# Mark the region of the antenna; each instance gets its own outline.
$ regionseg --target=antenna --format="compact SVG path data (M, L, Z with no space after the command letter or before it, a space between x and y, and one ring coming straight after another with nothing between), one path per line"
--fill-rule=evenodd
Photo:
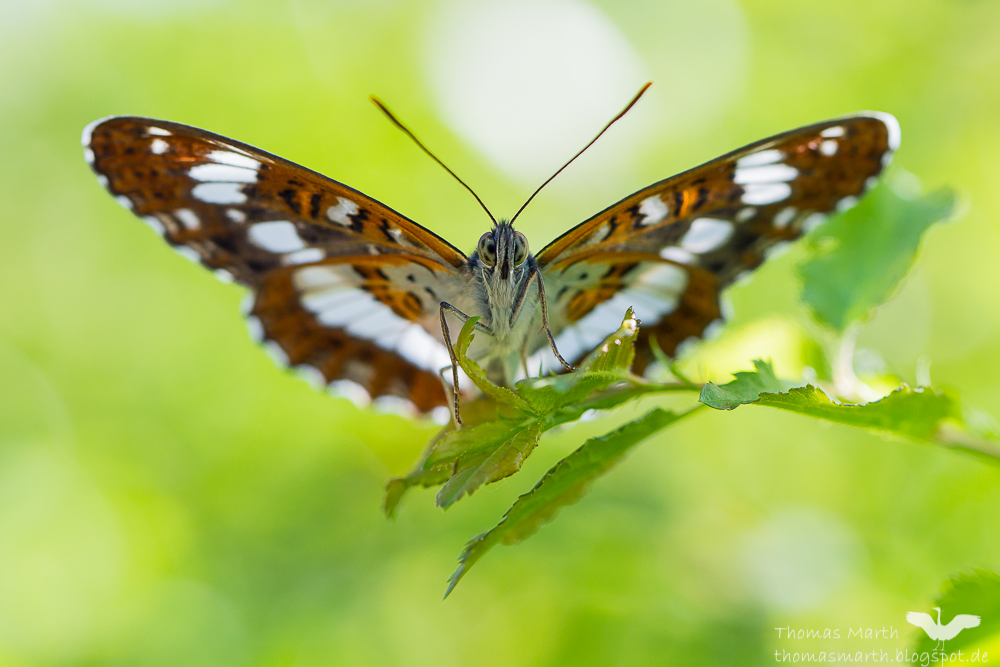
M393 123L411 139L429 156L443 168L463 186L467 189L486 212L495 226L497 223L495 218L478 195L474 192L472 188L461 179L434 154L400 121L391 113L381 100L372 94L371 99L374 103L388 118Z
M625 107L610 121L601 130L594 138L536 189L518 210L510 221L512 225L514 221L532 200L541 190L593 144L616 122L620 119L637 103L640 98L652 84L652 80L645 84Z

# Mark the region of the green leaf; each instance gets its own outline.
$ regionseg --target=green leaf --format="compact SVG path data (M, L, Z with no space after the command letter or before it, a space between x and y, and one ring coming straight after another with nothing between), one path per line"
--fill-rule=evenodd
M932 656L938 643L919 627L913 628L914 634L913 650L919 655L927 653L929 659L921 664L934 663L941 659L940 653L950 654L962 649L967 661L971 661L970 653L974 654L977 649L995 654L1000 648L1000 576L989 571L977 570L970 574L961 574L948 582L942 595L924 609L912 610L918 613L930 614L936 625L938 616L935 607L941 610L940 619L942 625L948 625L958 614L967 614L980 617L980 626L962 629L953 639L947 640L936 659ZM915 618L926 622L927 619Z
M457 471L440 490L437 497L437 504L446 509L465 495L470 495L482 485L500 480L517 472L538 443L541 433L541 423L534 421L521 430L514 432L512 436L493 450L481 463L465 466L459 466Z
M386 485L385 496L383 502L383 510L387 517L391 518L395 516L395 512L402 498L409 489L417 486L428 487L441 485L447 481L450 474L449 470L445 469L417 470L404 477L391 479Z
M762 405L861 428L931 442L970 453L995 464L1000 462L1000 439L988 416L961 405L953 393L926 387L912 389L905 385L879 400L863 404L845 404L832 399L820 389L812 385L789 389L790 383L777 379L769 363L755 360L756 372L735 372L736 379L722 386L708 383L702 389L699 401L717 410L732 410L744 404Z
M631 365L638 324L629 308L621 327L584 360L577 371L561 375L528 380L519 383L514 391L490 384L479 367L465 358L473 334L475 322L466 323L459 337L457 355L463 367L480 388L489 389L491 396L509 405L519 408L523 416L515 419L500 419L446 434L424 461L425 470L439 469L443 464L451 465L451 474L437 496L437 505L447 508L482 485L500 480L516 472L536 446L542 432L567 421L565 412L551 419L550 414L562 407L579 403L589 395L620 381ZM422 480L427 476L415 476Z
M958 405L950 394L930 388L911 389L904 385L878 401L856 405L836 403L817 387L809 386L792 389L788 393L762 394L757 403L763 405L870 430L894 434L921 440L934 440L938 435L944 421L960 419Z
M455 348L456 355L459 365L480 391L501 403L522 411L531 411L530 407L517 393L510 389L496 385L488 380L482 368L467 356L468 349L475 336L474 329L481 316L476 316L468 319L464 324L458 338Z
M443 437L425 459L425 467L435 467L442 464L451 465L460 457L482 452L488 454L503 443L511 438L514 432L522 428L526 421L525 419L498 419L473 426L451 431Z
M864 404L845 404L833 400L820 389L811 385L787 390L787 383L777 379L768 364L755 360L756 372L736 373L737 379L720 387L710 383L704 386L699 401L719 410L731 410L743 404L762 405L869 430L930 442L967 452L995 464L1000 463L1000 440L995 433L978 423L967 423L965 415L975 418L979 413L962 407L954 394L928 387L913 389L903 385L882 399Z
M471 474L470 469L479 466L499 447L512 438L516 432L525 427L525 419L508 419L494 416L494 419L456 430L450 425L444 428L432 441L414 469L404 477L391 480L387 484L383 507L387 516L392 517L403 496L409 489L418 486L427 487L443 485L458 473Z
M755 372L740 372L734 373L735 380L720 386L710 382L703 387L698 401L719 410L732 410L741 405L757 401L763 392L779 392L787 390L792 384L777 379L770 363L759 360L754 360Z
M855 208L832 219L808 236L806 247L811 256L798 267L803 284L802 297L818 321L838 331L844 331L851 323L867 321L871 310L891 297L912 267L923 234L932 224L948 219L955 209L955 195L947 190L927 195L899 194L907 185L899 175L888 184L876 188Z
M577 403L589 395L622 380L628 373L634 358L634 348L638 330L638 322L634 316L633 309L629 308L620 327L582 361L576 371L559 375L523 380L516 385L517 393L539 414L548 414L559 408Z
M464 419L468 408L476 407L476 415L460 430L447 425L433 440L413 471L404 477L392 480L387 484L384 505L387 515L392 516L403 496L411 488L444 485L437 497L438 504L446 508L485 484L496 481L516 472L537 444L542 433L556 426L578 420L587 412L613 409L625 402L647 394L700 389L688 382L659 384L647 382L629 374L639 324L629 308L620 327L586 357L575 372L520 381L513 390L491 384L479 366L467 359L466 354L474 334L475 317L464 325L456 345L456 355L462 368L489 397L461 405Z
M589 439L583 445L552 468L532 490L517 500L496 527L472 540L460 556L460 565L451 578L445 596L446 598L470 568L497 543L513 544L527 537L552 518L558 510L583 496L593 481L622 459L628 451L650 435L690 413L677 414L660 408L655 409L603 436Z

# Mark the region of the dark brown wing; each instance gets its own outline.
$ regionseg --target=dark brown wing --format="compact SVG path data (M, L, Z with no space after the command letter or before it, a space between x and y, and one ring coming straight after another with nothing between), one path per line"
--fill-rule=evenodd
M899 144L899 125L890 114L868 112L811 125L765 139L638 191L557 238L536 256L550 296L549 312L560 349L567 358L579 358L604 338L608 321L618 321L631 304L643 321L634 370L641 372L652 359L648 338L653 335L666 354L673 355L681 341L701 337L710 324L720 319L719 292L743 274L756 268L776 246L796 239L834 212L851 207L874 183ZM556 368L542 350L543 361Z
M248 326L270 344L272 354L328 383L348 380L359 384L373 397L388 395L410 399L422 412L447 403L437 372L449 362L436 325L438 302L461 293L468 277L466 256L438 236L360 192L286 160L222 136L177 123L136 117L113 117L92 123L83 133L85 156L103 184L119 202L153 227L179 252L254 290L254 300Z

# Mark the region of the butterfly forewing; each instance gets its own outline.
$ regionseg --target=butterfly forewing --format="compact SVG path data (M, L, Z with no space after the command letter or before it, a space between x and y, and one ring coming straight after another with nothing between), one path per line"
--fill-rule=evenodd
M899 144L899 129L894 117L873 111L793 130L750 145L634 193L551 242L536 258L544 273L557 343L566 357L579 359L604 338L609 322L620 317L631 304L643 321L634 369L640 373L652 359L649 338L654 335L661 350L672 356L681 342L702 336L711 324L720 319L719 291L743 274L758 267L773 249L802 235L833 212L851 207L873 184ZM558 368L550 352L541 351L534 361L546 368Z
M447 401L436 371L449 363L436 322L439 301L462 293L468 269L465 255L432 233L371 198L308 169L239 142L181 124L135 117L117 117L95 122L84 131L85 156L107 189L183 254L253 289L255 298L248 317L251 330L270 342L273 353L289 364L318 370L325 383L349 380L359 384L372 396L393 395L408 399L424 412Z

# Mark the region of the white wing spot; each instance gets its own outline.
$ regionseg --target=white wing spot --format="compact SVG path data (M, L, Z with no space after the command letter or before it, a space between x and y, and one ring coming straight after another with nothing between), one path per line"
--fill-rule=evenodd
M147 127L147 134L157 136L171 136L171 132L167 130L157 127Z
M338 205L328 207L326 214L327 218L333 222L345 226L351 225L352 221L349 216L357 214L358 210L357 204L350 200L342 197L338 197Z
M216 150L208 153L206 157L216 163L257 171L260 166L260 162L247 156L228 151Z
M364 300L359 301L358 290L352 286L346 284L339 287L333 286L321 291L310 291L302 296L301 301L303 307L317 315L330 311L345 305L349 305L355 309L368 303Z
M845 128L842 126L835 126L826 129L821 132L820 136L824 138L837 138L843 136L845 133Z
M116 196L116 201L123 207L131 211L134 207L134 205L130 199L124 195Z
M346 282L332 267L318 266L316 267L307 267L297 270L293 275L293 283L298 290L304 292L329 287Z
M865 180L865 186L866 190L870 190L876 186L878 182L878 176L872 176Z
M706 253L717 249L727 242L734 230L733 224L728 221L709 218L698 218L692 222L690 228L681 240L681 245L685 250L695 253Z
M402 336L398 339L395 349L402 356L424 369L436 371L450 364L450 358L444 346L417 324L410 324L403 332Z
M382 348L395 351L415 365L426 370L435 371L449 364L449 356L444 346L420 326L396 315L391 309L368 292L360 289L339 289L335 288L308 294L301 298L302 306L314 313L318 321L327 326L344 329L352 335L370 340ZM305 280L310 281L321 274L311 273ZM297 274L296 283L303 279ZM309 267L317 270L324 267ZM297 272L302 274L307 268Z
M200 220L196 214L191 209L185 208L174 210L174 215L188 230L195 230L200 228Z
M84 148L84 155L85 161L89 164L93 164L95 160L95 155L92 149L88 148Z
M298 251L305 249L305 244L298 234L294 225L287 221L272 221L255 224L251 226L248 233L251 241L260 248L275 253L286 253Z
M828 139L820 143L819 150L822 155L829 157L834 155L838 152L839 145L837 141L832 139Z
M187 246L173 246L173 248L178 254L192 262L199 263L201 262L201 257L198 252Z
M144 216L140 219L148 226L155 231L158 235L163 236L165 233L165 229L161 221L157 218L153 216Z
M109 184L109 180L106 176L102 174L98 174L96 177L100 185L108 189Z
M308 365L300 365L295 367L295 373L298 378L304 381L317 391L325 390L327 383L325 376L315 367Z
M659 195L653 195L643 200L640 205L639 211L644 217L640 224L644 226L656 224L665 219L670 212L662 200Z
M285 255L282 259L283 265L295 265L312 263L324 260L325 254L322 249L313 247L305 249Z
M791 195L791 187L786 183L769 183L767 184L753 184L747 185L744 189L744 193L741 198L742 203L752 205L765 205L775 203L783 200L787 198Z
M150 151L154 154L159 155L163 154L168 150L169 146L167 142L158 138L153 140L150 144Z
M849 210L855 206L858 202L857 197L852 196L848 196L839 200L836 205L836 210L840 212Z
M372 410L377 413L390 414L394 414L405 417L412 417L416 415L417 411L413 402L405 398L395 395L387 394L376 398L372 403Z
M656 265L639 276L636 284L655 286L659 291L660 289L679 294L686 287L688 279L688 275L686 271L674 265L665 263Z
M232 221L238 223L242 223L246 221L246 216L244 212L238 209L232 208L226 208L226 216Z
M242 191L243 186L239 183L201 183L193 188L191 193L193 197L207 203L220 204L242 204L247 201L247 197Z
M737 169L773 164L781 161L784 157L783 153L779 150L775 149L770 149L751 154L739 159L736 164Z
M667 246L660 250L660 257L667 260L681 264L692 264L695 262L694 257L691 253L684 249L676 246Z
M714 320L705 328L702 334L702 338L705 340L712 340L718 337L721 333L725 325L725 320L721 318Z
M802 224L802 228L805 233L808 233L823 223L827 217L825 214L816 212L812 214L805 219Z
M277 365L282 368L286 368L289 364L289 359L287 354L280 345L273 341L266 341L263 346L266 353L272 360Z
M449 423L451 419L451 412L449 408L445 406L436 406L429 414L431 421L438 425L443 426Z
M256 316L248 316L245 321L246 327L250 338L255 342L259 343L263 341L264 337L264 330L261 321Z
M234 281L234 277L227 269L215 269L214 273L215 277L223 283L226 284L230 284Z
M868 112L882 122L886 126L887 132L887 142L890 151L896 151L899 147L901 139L901 130L897 119L891 114L883 112Z
M739 223L742 223L747 221L754 217L756 213L756 209L753 207L745 207L736 214L734 219Z
M773 223L774 227L779 228L784 228L788 226L791 221L795 218L797 211L794 207L786 207L779 212L774 218Z
M733 177L733 181L738 184L774 183L788 181L795 179L799 174L798 170L793 167L783 164L773 164L748 168L738 168Z
M102 118L94 121L86 125L83 130L81 136L81 142L82 146L87 147L91 144L93 129L98 125L105 122L106 118Z
M776 243L776 244L765 249L765 257L769 260L779 257L788 252L792 245L789 241L785 241Z
M249 183L257 182L257 172L253 170L224 164L209 163L195 166L188 171L188 175L193 179L204 182Z
M327 384L327 392L332 396L336 398L344 398L348 400L358 407L366 407L371 401L370 395L366 389L359 384L350 380L337 380Z

